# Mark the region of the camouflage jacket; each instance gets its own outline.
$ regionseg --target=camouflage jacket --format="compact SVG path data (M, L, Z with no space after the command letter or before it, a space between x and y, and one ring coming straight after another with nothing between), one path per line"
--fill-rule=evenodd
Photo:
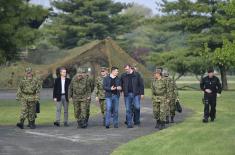
M168 93L170 94L168 94L171 99L172 97L172 99L177 97L178 95L178 93L176 85L174 81L172 81L174 80L169 77L165 77L167 83Z
M168 88L166 79L163 78L159 80L153 79L152 84L151 82L152 97L154 99L157 97L161 97L168 98L169 93L168 92Z
M83 101L87 100L88 97L90 97L92 92L94 88L94 85L93 80L92 80L88 77L84 77L80 79L78 79L78 75L76 75L72 80L69 87L69 94L68 92L69 98L72 97L74 101L75 100L78 100Z
M33 77L32 79L28 79L25 77L24 79L20 81L19 86L17 92L16 98L17 100L30 101L39 101L40 97L40 90L42 86L41 87L41 82L39 82L37 78Z
M105 99L105 90L103 88L103 83L104 77L100 76L96 78L96 96L100 99Z

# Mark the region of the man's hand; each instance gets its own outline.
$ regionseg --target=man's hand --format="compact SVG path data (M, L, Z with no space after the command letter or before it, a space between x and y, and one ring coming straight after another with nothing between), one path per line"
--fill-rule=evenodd
M205 89L205 92L210 93L211 93L213 92L209 89Z
M97 96L95 99L98 103L99 99Z
M87 100L91 100L91 97L87 97Z
M141 99L143 100L144 99L144 95L141 95Z
M57 102L57 98L54 98L54 101Z
M217 93L217 97L221 97L221 94Z
M118 85L117 90L122 90L121 86L119 86Z
M111 90L116 90L117 88L113 86L112 85Z

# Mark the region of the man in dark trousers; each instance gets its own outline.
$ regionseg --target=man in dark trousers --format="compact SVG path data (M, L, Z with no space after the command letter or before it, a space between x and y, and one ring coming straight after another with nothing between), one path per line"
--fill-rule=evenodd
M66 69L63 67L61 67L60 70L60 77L56 78L54 84L53 94L53 98L56 103L56 122L55 120L54 125L59 127L60 125L60 120L62 105L64 109L64 126L68 127L68 102L69 104L68 95L68 90L70 83L70 79L68 78L66 78L67 72L66 74Z
M121 84L125 102L126 110L127 127L130 128L134 127L133 126L132 122L133 112L134 110L135 120L134 118L134 123L135 125L139 125L140 123L140 100L143 99L144 95L144 85L142 77L136 72L135 72L129 64L128 64L124 66L126 73L123 73L121 77ZM132 106L135 109L133 110L132 111Z
M210 117L212 122L213 122L216 116L216 100L217 96L219 97L221 93L222 89L220 81L214 74L214 70L213 68L209 68L208 71L208 76L205 77L201 80L200 85L201 90L204 92L204 117L203 122L206 123L208 122L208 118Z

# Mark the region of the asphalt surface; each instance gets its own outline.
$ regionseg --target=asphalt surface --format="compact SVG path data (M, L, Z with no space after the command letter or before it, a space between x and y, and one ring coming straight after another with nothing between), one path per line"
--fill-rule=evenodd
M155 122L153 118L152 109L152 104L150 99L143 99L141 106L141 125L130 129L127 129L124 123L125 117L125 109L122 97L120 101L119 120L120 124L119 128L113 128L107 129L102 126L102 119L101 115L89 119L89 125L87 129L77 129L77 126L75 122L71 123L69 127L55 127L52 125L37 125L37 128L33 130L27 128L22 130L17 128L14 126L0 126L0 155L70 155L107 155L111 153L116 148L122 144L126 143L129 141L148 134L159 131L154 128ZM176 115L175 123L166 126L175 125L183 121L185 117L189 116L191 113L191 111L187 109L183 109L183 113ZM15 94L14 96L15 91L11 90L12 91L0 91L0 99L15 99ZM50 89L42 91L42 95L44 99L52 97Z

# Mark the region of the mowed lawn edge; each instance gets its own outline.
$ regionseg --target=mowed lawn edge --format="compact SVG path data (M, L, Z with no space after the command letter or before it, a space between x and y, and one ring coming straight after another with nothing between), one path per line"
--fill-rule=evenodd
M21 104L15 100L11 99L8 100L4 99L0 99L0 126L12 125L16 125L16 124L19 120L21 108ZM36 124L43 125L53 124L53 123L55 120L56 106L54 101L47 99L45 100L41 100L40 103L40 112L37 116L36 120ZM70 101L69 106L69 122L73 122L75 121L74 114L74 110L73 105ZM97 115L100 111L98 106L94 103L92 103L90 112L91 116ZM61 121L63 124L63 109L62 107L61 116ZM25 124L27 124L27 120L26 119Z
M138 138L120 146L113 151L112 155L129 155L133 154L138 155L192 155L235 155L235 93L234 91L223 92L221 97L217 100L217 118L214 123L210 122L207 124L202 123L203 108L203 104L201 103L202 95L203 95L201 91L180 91L180 99L184 107L191 109L195 112L183 122L161 131L145 136ZM150 90L146 90L146 95L150 97Z

